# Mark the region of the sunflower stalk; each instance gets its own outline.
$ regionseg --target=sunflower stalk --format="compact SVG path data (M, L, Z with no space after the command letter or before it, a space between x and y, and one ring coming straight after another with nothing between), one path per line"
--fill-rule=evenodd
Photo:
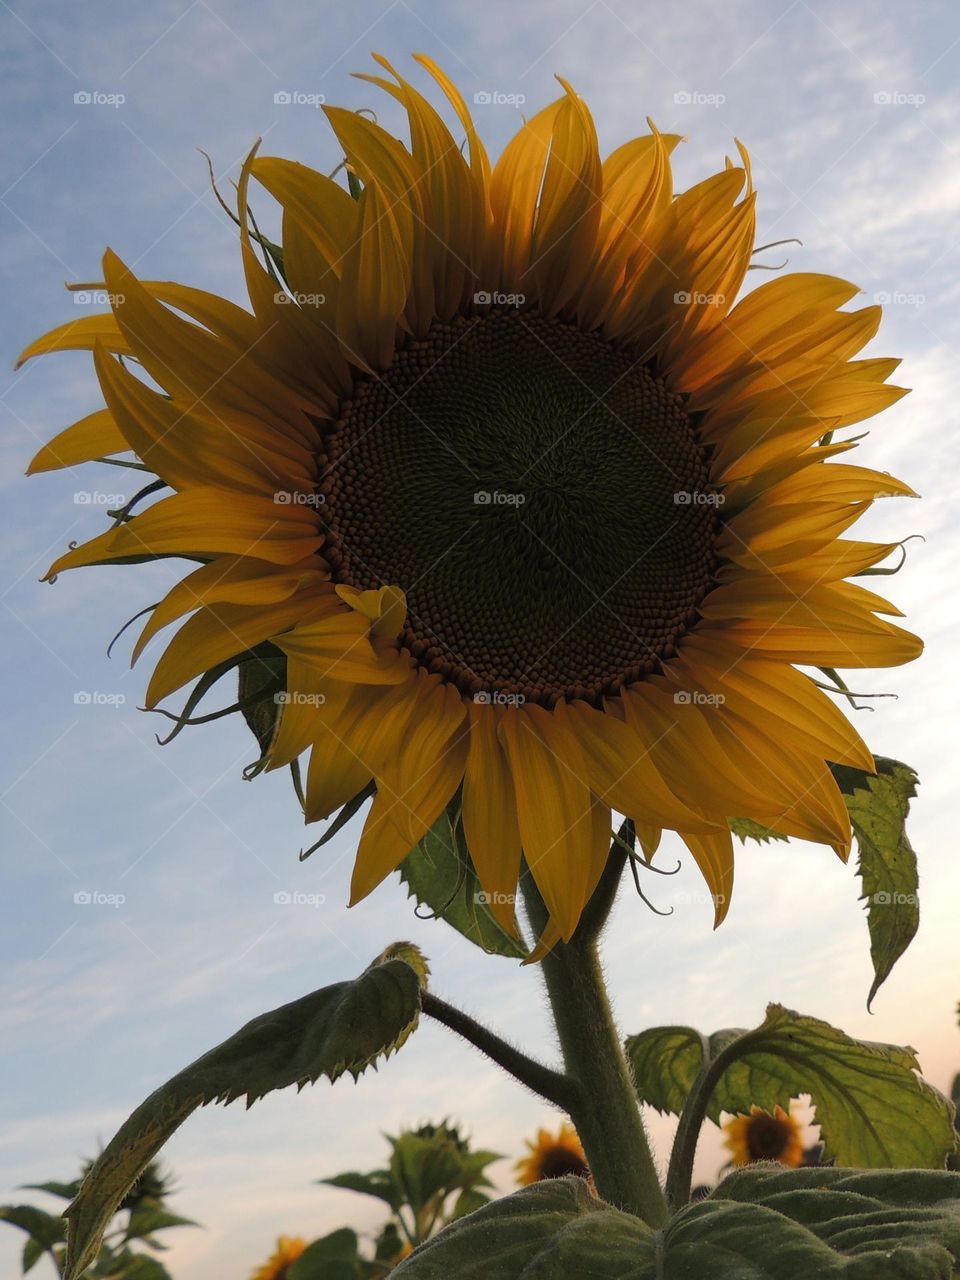
M583 1146L599 1197L655 1227L661 1227L667 1218L666 1204L630 1071L614 1019L599 958L596 933L577 931L569 943L559 943L542 959L542 971L568 1076L577 1086L568 1110ZM529 872L522 877L523 898L533 929L542 935L550 916Z

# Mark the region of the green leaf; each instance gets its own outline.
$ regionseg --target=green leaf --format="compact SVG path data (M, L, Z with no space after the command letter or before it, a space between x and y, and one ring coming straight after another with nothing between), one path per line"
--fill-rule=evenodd
M863 889L862 900L866 901L873 967L875 976L867 1000L868 1008L880 987L917 932L919 921L918 877L917 858L907 836L905 826L911 800L916 794L917 774L911 767L895 760L875 757L877 772L874 776L846 766L833 766L833 773L844 795L858 846L858 869Z
M0 1205L0 1221L5 1221L25 1231L45 1251L50 1251L55 1244L62 1242L65 1238L65 1227L63 1219L52 1215L38 1208L28 1205Z
M285 1272L284 1280L342 1280L351 1280L359 1274L357 1264L360 1260L358 1250L359 1243L356 1232L349 1228L342 1228L310 1244L297 1260Z
M711 1096L707 1114L718 1123L721 1111L747 1113L753 1103L771 1112L776 1104L788 1107L791 1098L809 1092L815 1105L827 1154L843 1164L871 1168L942 1168L955 1143L951 1103L915 1074L919 1068L913 1049L853 1039L829 1024L771 1004L762 1025L749 1033L720 1032L706 1041L690 1028L662 1028L629 1038L626 1044L641 1099L665 1111L678 1111L703 1065L723 1055L725 1067Z
M81 1178L69 1183L54 1181L37 1184L25 1184L20 1189L41 1191L68 1200L73 1199L79 1190Z
M500 1200L455 1223L417 1250L392 1273L400 1280L594 1280L949 1280L960 1258L960 1176L919 1172L867 1174L835 1168L770 1173L750 1170L726 1180L708 1200L684 1208L660 1232L596 1199L579 1178L543 1182Z
M129 1240L151 1236L157 1231L176 1226L199 1226L197 1222L170 1212L160 1206L145 1205L135 1209L130 1215L124 1239Z
M444 920L469 940L486 952L522 959L529 953L522 943L504 930L492 915L466 849L459 829L446 811L421 841L406 857L400 867L401 878L419 904Z
M751 819L743 818L735 818L730 820L730 827L733 833L739 837L743 843L749 838L761 843L768 843L773 841L788 842L788 837L777 832Z
M152 1158L197 1107L213 1102L229 1103L245 1095L248 1106L271 1091L294 1085L300 1088L324 1075L333 1081L347 1071L356 1078L367 1066L400 1047L418 1024L422 978L400 954L416 961L422 974L426 963L411 944L397 944L371 965L358 979L334 984L260 1016L164 1084L136 1109L97 1159L68 1210L68 1258L64 1280L77 1280L96 1256L103 1233L124 1196Z
M460 1218L414 1252L391 1273L398 1280L517 1280L627 1280L638 1280L647 1274L638 1266L645 1253L649 1258L655 1236L641 1220L623 1213L595 1198L582 1179L569 1178L546 1181L495 1201L467 1217Z
M663 1113L679 1114L704 1064L712 1061L726 1044L744 1033L739 1030L726 1030L706 1038L693 1028L680 1026L654 1027L627 1039L625 1046L631 1065L637 1091L642 1100Z
M142 1254L125 1253L122 1257L119 1266L110 1270L110 1277L116 1276L118 1280L173 1280L165 1266L156 1259Z
M483 1192L473 1188L467 1188L462 1191L455 1202L451 1216L452 1220L458 1219L476 1211L490 1202L490 1197Z
M377 1170L367 1174L356 1172L345 1172L328 1179L319 1180L322 1185L329 1185L377 1198L385 1202L395 1211L402 1202L401 1196L394 1184L390 1173L386 1170Z

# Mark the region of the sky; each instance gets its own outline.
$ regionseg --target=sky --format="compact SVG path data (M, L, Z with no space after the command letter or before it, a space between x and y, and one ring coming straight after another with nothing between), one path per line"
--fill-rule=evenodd
M201 146L226 186L252 143L330 172L341 158L316 100L373 109L399 135L401 119L374 87L349 78L379 50L427 87L408 53L428 52L472 95L491 94L475 118L493 155L530 113L556 96L555 72L567 76L594 111L604 152L646 129L645 117L689 139L674 158L681 188L715 171L740 137L750 149L759 197L759 240L800 239L765 261L843 276L887 308L870 354L902 356L897 379L913 393L873 422L858 461L905 478L924 498L880 503L858 529L883 541L915 534L904 571L883 584L928 646L923 659L903 669L858 673L859 688L885 694L856 718L873 751L912 763L922 781L909 828L921 865L921 931L868 1013L869 942L854 866L803 842L739 850L736 892L727 922L715 933L696 870L669 839L660 860L680 873L645 885L658 917L624 886L604 945L605 966L623 1032L677 1022L707 1030L758 1023L770 999L821 1017L858 1036L915 1046L928 1079L945 1090L960 1064L956 930L956 627L958 240L960 221L960 11L947 0L905 10L894 0L735 0L664 6L618 0L451 1L364 0L348 5L162 0L148 6L0 0L2 308L2 509L6 525L0 567L5 729L0 736L0 856L3 874L0 1021L0 1202L28 1198L19 1184L70 1176L153 1088L257 1013L357 973L390 942L409 937L429 955L435 990L543 1058L557 1058L537 970L481 953L441 922L420 920L395 876L357 909L345 909L356 826L302 865L303 826L285 773L243 782L240 771L257 753L235 717L157 745L163 723L141 711L147 665L128 670L129 645L104 654L116 628L172 584L170 565L89 569L41 586L46 565L69 544L102 529L104 494L129 493L121 471L96 465L26 480L23 473L39 444L101 403L88 356L55 355L12 374L14 357L38 333L95 307L64 292L63 283L96 281L107 244L146 278L182 280L241 300L237 237L211 196ZM165 1151L180 1187L174 1205L205 1227L173 1234L167 1263L177 1280L245 1277L281 1232L316 1236L345 1222L375 1228L377 1207L315 1180L381 1163L385 1133L448 1114L504 1159L492 1172L503 1190L526 1137L553 1118L547 1107L438 1025L423 1025L394 1059L360 1080L273 1095L253 1108L209 1108L188 1121ZM722 1160L716 1130L702 1138L697 1175L711 1180ZM0 1275L17 1275L20 1237L0 1233ZM653 1115L650 1129L663 1164L672 1124ZM314 896L316 905L277 905L282 890Z

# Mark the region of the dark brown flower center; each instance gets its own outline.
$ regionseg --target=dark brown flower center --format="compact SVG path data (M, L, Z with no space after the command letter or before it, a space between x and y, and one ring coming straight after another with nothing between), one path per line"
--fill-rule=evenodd
M747 1130L747 1145L750 1159L754 1161L779 1159L787 1149L792 1135L792 1129L787 1123L773 1116L767 1115L756 1115L751 1117Z
M588 1165L577 1153L563 1146L558 1145L545 1150L540 1157L539 1181L565 1177L571 1175L586 1178L590 1176Z
M553 704L561 697L597 700L639 680L673 654L678 637L692 624L712 578L719 495L710 489L706 459L683 403L635 355L567 325L525 311L437 323L424 340L407 342L382 377L361 376L322 444L321 517L328 531L324 551L337 581L365 589L393 583L407 592L408 616L402 639L417 660L470 695Z

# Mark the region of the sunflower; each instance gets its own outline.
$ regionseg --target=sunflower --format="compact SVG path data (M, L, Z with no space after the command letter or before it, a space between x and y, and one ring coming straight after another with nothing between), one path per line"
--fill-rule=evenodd
M307 1244L302 1238L281 1236L277 1239L277 1248L267 1261L252 1273L251 1280L284 1280L292 1264L298 1260L305 1250Z
M887 383L897 360L852 358L878 330L879 307L843 311L856 286L815 273L778 276L736 301L754 250L754 198L748 156L675 196L669 159L680 139L655 128L600 158L593 118L572 87L525 123L492 167L460 92L434 63L419 55L459 121L454 133L422 94L378 57L390 77L366 76L406 109L410 147L365 116L328 105L325 112L345 155L351 189L292 160L249 156L238 183L240 246L250 311L188 285L141 280L111 251L103 261L112 312L66 324L33 344L22 358L61 349L91 348L105 403L39 452L34 471L132 451L157 478L135 501L173 490L55 561L49 576L77 566L179 556L198 563L153 610L133 652L189 614L160 657L147 688L150 708L196 679L196 694L252 653L279 675L278 716L265 750L265 766L279 769L310 753L303 792L307 822L325 819L373 794L354 865L351 903L371 893L449 809L493 911L508 930L523 858L550 913L542 947L571 936L608 856L612 809L633 819L645 857L652 859L664 828L678 832L706 877L719 923L729 907L734 865L729 820L735 816L849 853L851 824L828 764L875 768L864 742L816 681L794 664L830 669L898 665L919 655L921 642L890 620L896 608L850 579L898 547L843 536L878 496L912 494L901 481L840 459L856 442L834 438L905 394ZM282 207L282 246L249 231L248 188L252 178Z
M518 1186L531 1185L541 1181L573 1175L589 1180L590 1173L585 1154L575 1129L569 1122L563 1122L555 1135L541 1127L535 1141L527 1141L528 1154L515 1165Z
M742 1166L758 1161L774 1161L790 1167L799 1167L804 1161L804 1145L802 1139L802 1125L790 1114L777 1105L772 1115L755 1104L748 1115L737 1115L724 1124L725 1144L730 1152L733 1165Z

